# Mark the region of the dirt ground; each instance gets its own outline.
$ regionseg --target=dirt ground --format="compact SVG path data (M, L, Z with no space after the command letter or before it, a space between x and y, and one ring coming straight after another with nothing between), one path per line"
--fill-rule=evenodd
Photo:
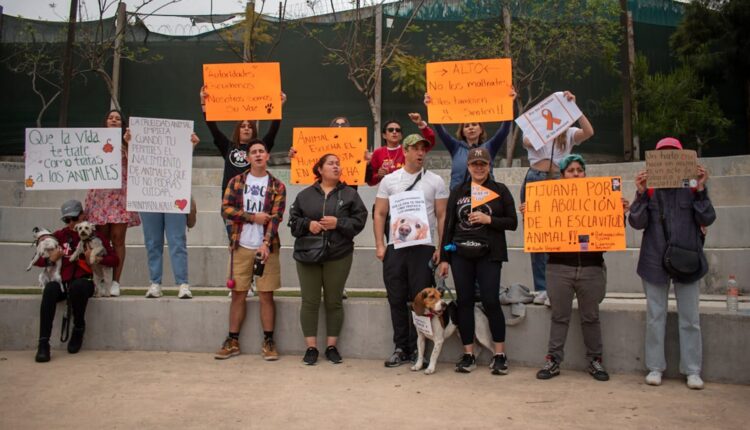
M492 376L484 366L467 375L454 373L451 364L439 363L437 373L430 376L410 371L406 365L395 369L384 368L381 361L348 359L338 366L322 360L317 366L303 366L300 356L286 356L277 362L265 362L257 355L244 355L224 361L214 360L210 354L149 352L108 352L84 350L76 356L54 350L51 363L35 364L32 351L0 351L0 430L65 428L88 429L173 429L236 428L317 429L490 428L546 429L551 428L621 428L625 429L686 428L716 429L745 428L750 417L750 386L707 383L704 391L687 390L683 380L668 380L660 387L645 386L642 375L613 375L609 382L596 382L586 373L567 371L549 381L535 380L536 369L512 366L508 376Z

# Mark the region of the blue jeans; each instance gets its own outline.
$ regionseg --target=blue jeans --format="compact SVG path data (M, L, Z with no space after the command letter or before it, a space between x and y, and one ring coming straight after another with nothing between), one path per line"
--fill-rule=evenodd
M156 284L162 284L164 238L166 234L169 247L170 259L176 285L188 284L188 257L186 240L187 218L186 214L170 213L158 213L140 212L144 236L144 240L147 252L150 281Z
M534 286L534 291L546 291L546 276L545 274L548 257L547 253L530 253ZM540 171L532 168L529 168L522 184L520 193L521 203L525 203L525 187L527 183L559 178L559 174Z

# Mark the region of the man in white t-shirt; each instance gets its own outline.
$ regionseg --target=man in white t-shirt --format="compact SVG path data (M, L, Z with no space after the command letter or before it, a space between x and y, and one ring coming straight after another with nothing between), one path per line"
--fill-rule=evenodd
M229 333L221 348L215 355L215 359L225 359L239 354L239 333L246 314L246 296L254 275L257 275L256 286L260 301L260 317L264 335L261 351L263 358L269 361L278 359L278 354L273 337L275 313L273 294L280 286L280 274L278 228L285 210L286 192L284 184L267 171L267 165L269 154L263 141L257 139L250 142L246 158L250 165L248 170L230 180L224 194L221 215L231 223L230 247L231 251L228 287L232 283L232 301L230 307ZM260 274L260 265L255 263L262 263L263 268Z
M408 304L423 289L430 286L432 282L432 273L428 265L430 260L437 264L440 250L431 244L416 245L395 249L392 234L386 247L384 240L386 221L389 210L389 197L407 191L421 191L424 196L432 242L439 245L444 223L446 206L449 193L441 177L423 168L429 142L420 135L412 134L404 139L402 144L406 162L403 167L385 176L379 185L374 210L374 230L377 258L383 261L383 276L389 303L394 333L395 352L385 361L385 367L396 367L409 362L416 354L416 332L413 327Z

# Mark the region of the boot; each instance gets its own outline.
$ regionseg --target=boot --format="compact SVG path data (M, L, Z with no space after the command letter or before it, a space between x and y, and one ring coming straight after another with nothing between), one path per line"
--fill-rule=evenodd
M39 363L48 362L50 361L50 347L49 340L46 338L39 340L37 352L35 357L35 361Z
M85 330L85 327L74 327L67 347L69 353L73 354L78 353L82 346L83 338Z

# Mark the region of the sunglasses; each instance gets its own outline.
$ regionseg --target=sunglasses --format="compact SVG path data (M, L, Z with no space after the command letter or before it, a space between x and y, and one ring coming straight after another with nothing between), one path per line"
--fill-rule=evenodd
M79 219L79 216L75 216L77 217L63 217L62 219L63 223L67 224L71 222L76 221Z
M395 133L401 133L401 129L400 128L388 127L390 128L386 128L387 133L388 132Z
M338 127L342 127L346 126L346 123L344 122L337 122L333 124Z

